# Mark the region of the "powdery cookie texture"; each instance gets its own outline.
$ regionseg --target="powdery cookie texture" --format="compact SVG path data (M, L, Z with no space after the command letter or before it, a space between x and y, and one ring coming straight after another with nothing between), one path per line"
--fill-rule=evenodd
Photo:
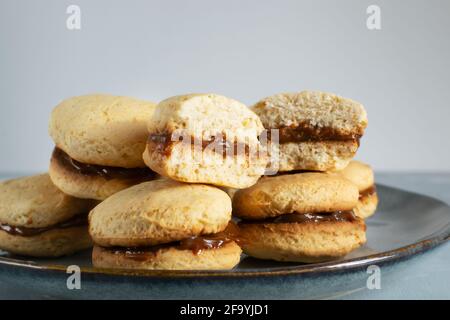
M366 111L361 104L352 100L328 93L309 91L293 93L281 93L263 99L255 104L251 108L260 118L266 130L279 129L280 146L273 144L271 150L271 161L279 161L278 165L279 171L302 170L311 170L326 171L343 169L354 156L359 146L359 139L363 134L368 122ZM274 156L275 152L280 156Z
M295 170L313 170L318 171L339 170L345 168L354 156L359 146L357 141L327 141L317 142L307 141L305 142L291 142L279 144L271 144L270 152L272 156L271 159L274 160L276 155L278 157L277 162L272 162L270 165L276 170L284 172Z
M157 175L146 167L142 158L148 136L146 127L147 121L152 117L156 104L127 97L97 94L75 97L62 101L52 112L49 127L49 132L54 141L56 146L51 158L49 170L50 177L55 185L66 193L76 197L103 200L116 192L141 182L154 179Z
M148 123L149 139L143 158L146 164L153 170L160 174L179 181L195 183L205 183L228 187L243 188L254 184L264 172L268 159L264 148L258 140L258 136L264 129L258 117L243 104L235 100L215 94L192 94L169 98L159 103L156 108L154 115Z
M154 111L155 105L154 103L127 97L102 94L93 94L70 98L63 101L52 110L49 126L49 132L57 147L61 149L79 162L92 164L127 168L144 167L142 156L148 136L146 126Z
M96 244L106 247L111 246L133 247L142 246L149 246L181 240L189 237L220 232L225 229L231 218L231 200L225 192L217 188L210 186L198 184L186 184L170 180L163 179L142 183L119 192L110 197L101 203L90 212L89 219L90 233Z
M364 221L356 216L353 211L358 203L359 192L357 186L340 175L316 172L305 172L278 175L273 177L264 177L256 184L250 188L239 190L233 196L233 214L242 219L239 223L240 244L244 252L248 255L256 258L309 263L331 260L345 255L365 243L366 239L365 234L366 227Z
M358 187L360 195L358 204L354 210L355 214L361 218L365 219L373 215L376 211L377 206L378 202L378 197L375 184L374 175L372 168L368 164L358 161L354 160L349 163L347 167L340 171L335 172L341 175L353 183Z
M8 180L0 183L0 223L31 228L38 228L47 227L67 220L79 214L87 214L92 207L97 203L93 200L79 199L68 195L59 190L51 181L47 173Z
M280 261L286 261L310 263L332 260L341 257L358 248L366 242L365 225L361 218L354 221L327 222L315 223L247 223L240 224L241 234L242 238L241 245L244 252L250 256L262 259L268 259Z
M291 213L303 213L326 212L343 210L351 210L357 205L359 193L357 187L349 181L339 176L316 172L312 173L302 173L282 175L271 177L264 177L259 180L257 184L249 188L236 191L233 198L233 214L244 219L263 219Z
M376 211L378 204L379 198L378 200L378 195L376 191L372 193L367 195L361 196L359 201L357 205L354 209L355 214L359 217L363 219L366 219L373 215Z
M22 236L12 235L4 231L0 230L0 249L16 254L20 255L36 257L58 257L72 254L79 251L92 247L92 241L86 226L81 226L65 228L56 228L34 236Z
M47 173L0 182L0 249L16 254L38 257L55 257L74 253L92 246L92 241L88 233L87 222L87 215L89 211L97 202L92 200L78 199L65 194L53 185Z
M374 174L372 168L367 164L360 161L352 160L343 170L336 172L340 174L344 177L349 180L357 186L359 191L361 192L373 186L375 182L374 179Z

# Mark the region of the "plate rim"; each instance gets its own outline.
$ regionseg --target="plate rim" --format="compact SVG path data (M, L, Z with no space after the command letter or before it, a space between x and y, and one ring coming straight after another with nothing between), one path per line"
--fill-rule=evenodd
M278 267L267 271L261 270L236 271L230 270L138 270L126 269L98 268L86 266L80 267L81 273L85 274L101 276L117 276L140 277L164 279L189 278L243 278L266 277L292 275L310 274L345 271L352 270L376 263L380 264L397 260L424 252L450 240L450 221L446 225L426 238L408 245L382 252L361 257L344 260L310 264L303 264L299 265ZM67 274L67 266L58 264L41 265L28 260L22 260L0 256L0 266L15 267L28 270L50 271L54 272ZM434 197L382 184L375 185L428 198L438 202L450 210L450 205L443 201Z

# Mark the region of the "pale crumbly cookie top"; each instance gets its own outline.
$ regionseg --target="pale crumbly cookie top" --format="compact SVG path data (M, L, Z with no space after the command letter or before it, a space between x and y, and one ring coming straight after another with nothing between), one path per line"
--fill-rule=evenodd
M349 180L353 183L358 187L359 191L363 191L373 186L374 182L374 174L372 168L367 164L356 160L352 160L347 167L340 171L335 172L340 174L344 177Z
M111 196L101 203L91 211L89 216L90 226L90 233L96 243L103 246L132 246L153 245L181 240L185 238L198 235L215 233L224 230L231 218L231 200L225 192L215 187L199 184L186 184L167 179L161 179L140 184L121 191Z
M350 133L355 133L362 134L368 123L366 112L362 104L347 98L345 98L329 93L310 91L304 91L292 93L282 93L267 97L261 100L251 107L251 108L260 118L265 128L269 129L292 126L297 126L306 124L311 126L320 128L324 127L328 128L332 128L345 134Z
M23 227L34 228L48 227L67 220L78 214L87 214L92 207L97 203L92 200L75 198L65 194L56 187L51 181L48 174L37 175L4 181L0 183L0 223Z
M257 137L264 129L262 124L258 116L242 103L230 98L215 94L188 94L169 98L159 103L156 108L154 116L148 121L148 131L151 133L171 133L177 130L182 130L188 134L198 138L205 137L214 136L218 134L224 134L238 141L253 143L257 143Z
M75 159L83 163L130 168L135 167L144 167L142 156L148 136L146 126L147 122L152 115L155 107L154 103L127 97L102 94L93 94L70 98L63 101L53 109L49 124L49 133L57 146Z

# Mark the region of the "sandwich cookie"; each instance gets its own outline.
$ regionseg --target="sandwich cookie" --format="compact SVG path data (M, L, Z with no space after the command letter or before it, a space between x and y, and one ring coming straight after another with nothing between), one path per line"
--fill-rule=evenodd
M271 161L277 163L271 163L271 168L276 168L280 171L303 170L325 171L334 170L340 170L346 167L355 154L359 146L359 141L363 134L368 122L365 109L360 103L331 94L319 92L305 91L298 93L288 93L278 94L261 100L251 108L260 118L264 126L268 131L272 140L271 147ZM274 140L273 129L277 132L278 141Z
M231 221L231 200L225 192L215 187L199 184L186 184L167 179L154 180L156 181L145 182L114 194L92 210L89 216L89 229L95 243L92 259L94 266L106 268L157 269L189 270L230 269L239 263L241 250L235 241L237 233Z
M70 254L91 247L93 243L88 233L87 220L88 212L97 203L92 200L78 199L63 193L52 183L48 174L42 174L33 176L5 181L0 183L0 249L15 254L37 257L55 257Z
M235 100L214 94L192 94L169 98L159 103L156 108L154 115L148 123L149 136L146 150L143 155L145 163L153 170L160 174L182 182L199 183L204 183L227 187L242 188L248 187L254 184L264 172L268 160L265 150L258 140L258 136L264 129L258 117L243 104Z
M309 263L331 260L345 255L364 244L366 240L364 221L354 215L353 210L358 201L358 189L354 184L338 175L331 175L324 173L301 173L297 174L261 178L257 184L247 189L238 190L233 197L233 214L243 220L239 223L241 246L245 254L256 258Z
M86 95L68 99L56 106L52 112L49 127L49 132L54 141L56 146L51 158L49 173L54 184L67 194L81 198L89 198L102 200L114 193L135 184L155 178L156 174L146 167L142 159L142 153L145 148L147 136L146 123L153 113L155 104L148 102L142 101L131 98L107 95Z
M359 191L359 200L357 205L354 209L355 214L359 217L365 219L374 214L376 210L378 202L378 197L374 180L374 175L373 171L369 165L362 162L352 160L346 168L338 172L340 174L344 177L349 180L357 186Z

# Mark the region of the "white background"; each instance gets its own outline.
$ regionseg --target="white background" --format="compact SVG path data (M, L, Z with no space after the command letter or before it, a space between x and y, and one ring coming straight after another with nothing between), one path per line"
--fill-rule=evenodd
M170 1L32 1L0 0L0 172L9 173L37 172L46 170L53 145L47 133L49 112L60 100L71 96L95 92L118 94L158 101L172 95L193 92L217 92L251 104L265 96L280 92L312 89L333 92L362 102L368 111L369 127L357 157L370 163L378 170L402 170L437 171L450 170L450 105L450 1L366 1L362 0L342 1L208 0ZM366 27L366 9L371 3L381 6L382 30L370 32ZM69 31L66 27L66 9L72 3L81 7L81 31Z

